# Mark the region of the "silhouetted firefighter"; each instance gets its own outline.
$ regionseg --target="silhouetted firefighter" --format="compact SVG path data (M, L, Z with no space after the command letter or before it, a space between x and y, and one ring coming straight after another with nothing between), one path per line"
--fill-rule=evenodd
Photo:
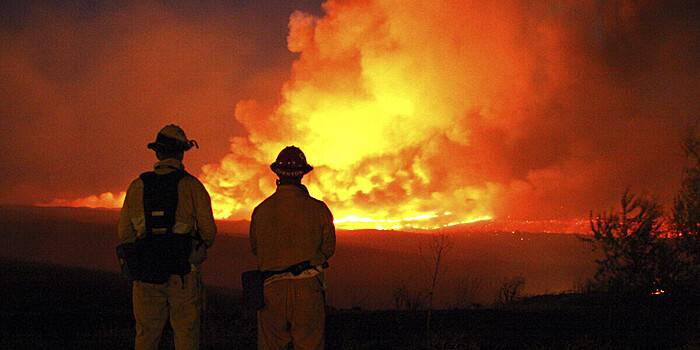
M176 349L198 349L200 344L201 315L203 310L204 291L201 281L200 266L207 256L207 248L212 245L216 232L209 194L201 183L194 177L186 172L182 163L184 152L197 145L195 141L187 139L185 133L180 127L171 124L164 127L157 135L155 142L148 144L148 148L154 150L158 159L154 171L143 173L129 186L121 212L118 228L118 237L123 243L116 249L124 271L133 282L133 308L136 324L135 349L157 349L165 323L169 318L173 329Z
M283 149L270 167L278 177L276 191L256 207L253 213L250 228L250 241L253 254L257 257L259 271L252 273L257 277L259 297L258 302L258 350L285 349L291 342L296 350L310 350L323 349L325 325L325 287L323 270L328 267L327 261L335 252L335 231L332 214L324 202L312 198L301 181L302 177L313 169L307 162L303 152L298 147L290 146ZM247 278L244 273L244 284L248 284ZM251 290L246 287L249 297Z

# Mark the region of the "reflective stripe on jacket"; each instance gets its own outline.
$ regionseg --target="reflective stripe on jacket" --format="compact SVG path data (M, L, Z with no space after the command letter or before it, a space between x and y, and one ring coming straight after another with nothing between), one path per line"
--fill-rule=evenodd
M216 227L211 206L210 196L200 181L192 176L186 176L178 183L178 205L176 211L173 232L177 234L185 234L197 230L207 246L212 246L216 233ZM143 181L138 177L129 186L121 212L118 228L118 236L121 242L130 242L145 234L145 221L143 203ZM154 171L158 174L166 174L179 169L183 169L182 163L175 159L167 159L156 163Z
M294 185L280 185L273 194L256 207L252 215L250 227L250 241L253 254L257 256L259 270L281 270L303 261L310 261L312 265L320 265L331 257L335 250L335 231L332 214L325 203L312 197L303 189Z

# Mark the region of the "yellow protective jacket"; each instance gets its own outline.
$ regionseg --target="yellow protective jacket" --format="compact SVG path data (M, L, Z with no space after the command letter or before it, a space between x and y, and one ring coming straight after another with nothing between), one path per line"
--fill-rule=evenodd
M325 203L311 197L305 189L294 185L280 185L275 192L256 207L253 212L250 227L250 241L253 254L257 256L259 270L282 270L292 265L308 260L314 265L320 265L331 257L335 250L335 231L332 214Z
M192 176L184 176L178 184L178 203L175 215L175 224L172 231L177 234L188 234L197 230L208 247L212 245L217 231L212 211L210 196L201 182ZM144 185L141 179L137 178L129 186L121 212L118 228L118 237L123 242L131 242L143 236L146 230L143 203L143 191ZM181 162L175 159L166 159L155 164L155 173L160 174L165 174L184 168Z

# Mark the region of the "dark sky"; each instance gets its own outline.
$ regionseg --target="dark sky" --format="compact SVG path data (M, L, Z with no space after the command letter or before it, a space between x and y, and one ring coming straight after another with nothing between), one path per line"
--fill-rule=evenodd
M363 207L362 215L405 217L433 210L522 217L583 217L592 209L608 209L626 188L658 196L668 204L678 187L685 163L680 144L689 130L700 125L700 2L683 1L454 1L434 2L342 0L321 4L317 1L124 2L76 1L1 2L0 31L0 203L27 204L122 191L137 174L150 168L154 160L146 145L164 124L176 122L202 147L186 154L187 168L207 182L217 205L241 219L273 186L267 166L282 145L294 143L303 147L316 170L310 177L311 189L343 214L353 214L352 208Z

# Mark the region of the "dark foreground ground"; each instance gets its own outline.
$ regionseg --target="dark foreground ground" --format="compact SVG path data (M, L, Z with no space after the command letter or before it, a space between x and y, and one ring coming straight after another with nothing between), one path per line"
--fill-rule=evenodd
M698 305L687 298L676 300L664 297L632 302L587 295L536 296L504 308L465 310L440 310L433 314L431 349L700 349ZM9 260L0 260L0 347L4 349L127 349L132 347L133 333L129 284L113 273L100 272ZM327 322L327 349L428 349L425 327L425 311L391 311L330 310ZM204 339L206 349L255 349L255 317L242 311L239 291L209 288ZM172 332L167 328L161 348L172 349Z

